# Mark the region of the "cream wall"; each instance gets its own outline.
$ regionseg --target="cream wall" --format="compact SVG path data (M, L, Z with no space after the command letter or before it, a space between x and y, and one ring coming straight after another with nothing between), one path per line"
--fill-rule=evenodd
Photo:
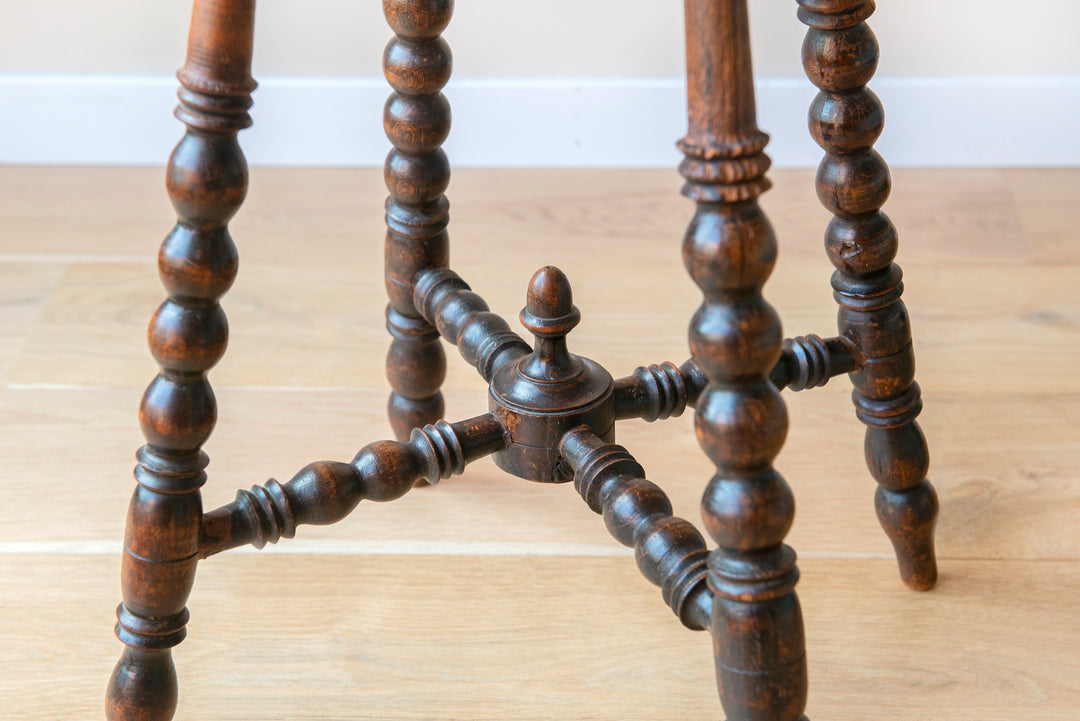
M456 166L675 167L679 158L672 141L686 131L682 7L678 0L457 0L456 16L446 34L455 52L455 78L446 91L454 110L454 128L445 147ZM1080 24L1080 0L1033 0L1023 7L1014 0L880 0L872 24L881 41L883 56L873 87L887 107L886 129L877 146L894 167L1080 166L1080 139L1073 128L1080 113L1080 50L1074 36ZM0 0L0 139L0 164L161 164L177 138L175 69L182 63L191 0ZM262 85L255 97L255 125L241 141L252 165L380 165L387 153L380 112L388 91L381 74L381 52L389 37L379 0L258 0L255 75ZM769 150L777 166L816 166L822 154L806 132L806 111L815 91L803 75L798 55L805 29L797 20L795 0L750 0L759 124L774 137Z
M455 19L446 35L453 45L458 76L676 76L682 73L681 3L674 0L458 0ZM879 76L1080 74L1080 54L1074 34L1080 25L1080 3L1075 0L1034 0L1023 9L1015 0L882 0L872 23L884 46ZM171 72L180 64L190 4L187 0L0 0L0 73L109 74L158 74ZM256 75L378 75L379 54L388 37L379 0L260 0L256 50ZM797 54L804 28L797 22L793 0L751 0L756 68L761 75L798 76L801 72Z

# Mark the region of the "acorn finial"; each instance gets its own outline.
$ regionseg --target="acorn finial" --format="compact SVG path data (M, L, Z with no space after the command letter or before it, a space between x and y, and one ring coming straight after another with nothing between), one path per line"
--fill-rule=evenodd
M553 266L546 266L536 272L529 283L526 306L521 312L520 321L535 337L534 352L522 359L519 368L523 374L531 378L548 382L577 376L582 370L581 362L567 351L566 336L580 321L580 311L573 305L572 290L568 279L562 271Z
M522 323L530 332L539 337L547 337L566 336L580 321L580 311L573 305L572 290L567 276L559 269L553 266L545 266L536 272L531 278L528 289L526 306L521 312L520 318Z

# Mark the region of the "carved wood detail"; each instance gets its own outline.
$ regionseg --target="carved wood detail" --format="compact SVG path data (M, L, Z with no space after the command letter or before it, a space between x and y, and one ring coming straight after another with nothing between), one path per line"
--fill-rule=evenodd
M441 91L450 78L452 63L451 49L441 35L452 17L453 0L383 0L384 15L396 35L386 47L382 61L385 75L393 90L384 108L384 129L393 146L385 162L384 176L390 195L386 204L385 278L389 301L385 320L392 339L386 362L387 375L392 389L388 402L389 419L398 441L408 439L412 428L442 419L445 408L440 388L445 377L446 359L437 330L423 318L413 302L413 281L419 271L433 267L445 267L449 262L448 225L449 203L444 193L450 181L450 164L441 146L450 131L451 116L450 105Z
M238 254L226 227L247 193L247 169L236 136L249 122L254 0L196 0L177 116L188 126L170 161L167 184L179 221L162 246L158 265L168 296L150 323L149 344L161 370L144 395L139 417L147 443L140 449L127 525L117 634L126 647L109 683L105 714L114 721L169 721L177 704L177 682L170 649L183 640L197 561L248 543L258 547L294 536L299 525L338 523L363 500L394 501L420 482L437 483L484 455L516 477L541 482L570 482L619 542L634 548L639 568L686 627L710 631L720 700L730 721L805 721L807 674L795 552L783 542L794 518L794 495L772 464L783 446L789 419L779 391L820 387L836 374L851 374L858 417L867 425L866 456L876 481L878 515L896 548L903 578L916 589L934 582L933 529L938 500L926 479L927 447L915 419L921 404L896 252L896 230L881 210L889 191L888 167L872 147L884 122L880 102L866 87L877 63L877 43L865 22L875 8L870 0L799 0L799 17L810 26L803 54L807 73L821 91L811 110L811 132L826 152L817 180L819 198L835 215L826 233L841 334L833 339L807 335L783 340L779 318L761 293L776 260L777 242L757 198L769 188L768 136L757 127L746 0L685 0L689 131L681 141L684 194L697 205L683 241L683 263L704 297L690 323L690 360L642 366L617 380L598 363L570 352L567 337L580 320L568 277L552 265L534 273L519 321L534 337L531 346L448 266L448 161L441 147L450 129L450 109L441 91L451 75L451 52L441 36L454 10L452 0L382 0L394 36L383 56L386 76L394 90L383 111L392 148L386 162L386 241L389 414L397 440L368 443L351 462L310 463L284 484L274 480L237 493L236 501L204 514L200 494L208 459L201 449L214 427L217 406L206 374L226 351L227 323L218 302L235 278ZM705 531L718 543L712 552L691 522L673 516L670 500L615 438L617 420L673 418L694 407L697 439L716 469L701 499ZM440 337L452 343L487 383L489 413L453 424L442 421L445 359Z
M705 527L719 546L709 556L709 585L715 595L711 622L718 689L728 719L801 720L808 691L803 623L795 586L798 576L793 550L782 543L794 518L794 497L784 478L771 466L787 435L787 408L768 376L781 356L782 335L778 315L760 294L777 258L775 235L756 198L771 186L764 175L771 162L764 152L769 136L757 129L746 0L685 0L689 131L679 145L686 157L679 170L687 180L682 193L696 202L696 211L684 238L683 261L705 298L690 324L690 345L694 360L709 382L696 404L695 427L700 446L717 467L701 501Z
M691 358L678 367L670 361L636 368L631 375L615 380L616 419L640 418L648 422L681 416L688 406L693 407L706 384L706 378Z
M147 342L161 370L144 394L138 416L146 444L138 453L135 474L137 484L128 512L122 571L123 602L119 608L116 632L126 646L109 682L105 711L108 719L166 721L173 716L177 701L177 680L170 649L184 639L188 613L185 604L194 581L203 511L199 489L205 483L208 458L201 448L213 430L217 415L215 398L206 374L225 354L229 327L218 301L231 285L237 272L237 251L226 225L246 197L248 170L237 140L238 131L251 125L248 112L255 83L250 74L255 0L195 0L186 63L178 75L181 85L176 115L188 128L170 158L166 178L169 195L179 220L160 248L159 273L168 295L151 320Z
M261 548L267 543L275 543L281 538L293 538L299 525L330 525L344 519L364 499L385 503L400 498L422 479L433 485L450 476L462 474L467 464L505 448L509 440L506 430L492 414L484 415L453 424L441 420L432 425L413 429L408 442L380 441L367 445L348 463L325 461L308 464L284 485L272 478L262 486L239 491L234 502L206 514L199 553L203 558L246 544Z
M712 604L712 595L706 582L707 549L702 535L690 522L674 516L669 498L657 485L645 479L644 468L621 446L608 443L584 426L566 433L562 438L559 449L574 471L574 486L591 509L602 516L611 535L623 545L634 548L638 567L648 580L662 589L663 598L683 624L693 630L709 629Z
M869 468L879 486L874 499L879 520L895 548L903 581L917 591L933 587L937 576L933 532L939 507L936 493L926 478L930 460L925 438L915 419L922 408L919 386L914 382L915 363L908 312L900 298L903 290L901 268L893 262L898 248L897 230L881 209L892 190L888 165L873 147L884 126L884 109L878 97L867 87L877 67L880 46L866 21L876 8L873 0L799 0L799 18L809 26L802 53L806 74L820 90L809 112L810 133L826 153L817 173L817 192L822 204L834 214L825 235L826 251L836 269L832 282L839 309L838 328L860 361L851 376L857 416L866 424L865 451Z
M414 289L414 303L428 323L435 327L444 339L457 346L463 358L478 371L485 381L489 381L501 366L519 359L531 351L529 344L511 329L504 319L490 310L488 304L477 294L452 270L440 268L422 271L416 278Z
M816 335L810 335L784 339L780 358L770 374L770 380L781 390L799 391L824 386L834 376L855 371L859 364L846 337L823 339Z

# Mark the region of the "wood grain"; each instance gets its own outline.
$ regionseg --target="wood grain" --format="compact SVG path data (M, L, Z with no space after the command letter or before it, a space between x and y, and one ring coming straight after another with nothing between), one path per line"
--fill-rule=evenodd
M888 212L904 233L901 254L926 406L920 420L933 445L932 479L940 494L940 587L924 597L903 591L872 509L873 483L864 474L861 433L841 378L811 392L788 395L791 431L776 466L789 477L799 506L789 540L799 550L811 680L809 718L997 719L1010 712L1041 719L1071 719L1080 700L1075 598L1080 591L1080 485L1076 481L1080 417L1080 248L1069 233L1080 221L1080 171L899 171ZM206 561L192 597L191 638L176 650L184 687L178 719L717 718L707 639L683 629L573 489L515 481L482 460L457 477L389 504L362 503L348 520L327 528L303 527L293 545ZM111 635L122 523L139 436L134 409L154 366L143 345L148 314L163 299L152 261L171 218L158 169L1 168L0 173L0 486L7 504L0 530L0 708L7 717L33 719L98 719L103 684L120 646ZM249 201L233 223L244 268L224 303L231 325L230 353L211 373L220 408L204 499L208 508L232 501L237 488L289 476L318 458L350 459L363 444L390 436L383 405L382 181L378 170L253 170ZM677 238L689 215L674 171L466 171L454 179L455 268L505 317L516 317L529 276L544 263L557 263L569 274L583 318L573 348L621 374L643 363L686 359L686 315L700 300L679 264ZM821 238L827 215L812 194L812 172L780 171L762 203L778 230L781 257L765 293L791 333L828 332L836 321ZM656 423L626 422L617 436L670 498L676 514L698 523L702 481L711 471L684 417ZM475 370L451 356L446 389L448 416L461 419L487 410ZM619 272L587 280L597 256L608 257ZM38 605L48 624L26 611Z
M184 675L178 721L414 719L717 719L707 636L682 629L629 559L413 556L295 556L272 553L215 558L202 564L191 602L190 638L174 652ZM807 624L812 689L807 715L844 721L901 717L978 721L1014 714L1051 721L1072 720L1080 695L1074 680L1080 675L1080 632L1073 607L1057 599L1080 594L1080 563L943 561L940 585L931 595L906 592L896 578L893 559L879 560L803 560L800 588ZM117 646L109 632L119 556L46 556L0 558L5 578L20 578L4 595L4 610L29 606L45 592L50 596L48 640L66 637L68 643L42 642L42 631L17 613L0 614L0 628L6 647L0 663L5 714L28 721L99 718L101 683ZM610 609L581 625L582 613L600 607Z
M1076 266L983 266L976 262L960 267L927 268L911 263L905 278L905 296L910 302L923 391L980 393L991 383L1006 385L1003 389L1037 393L1047 390L1045 374L1055 376L1060 392L1080 392L1080 376L1072 372L1080 358L1080 286L1072 282ZM382 372L383 359L369 351L383 341L382 286L343 262L323 269L283 266L292 260L284 255L280 266L247 264L223 304L231 321L230 352L211 373L216 388L234 386L325 387L372 387L365 374ZM71 263L48 300L40 321L23 329L26 349L11 360L10 383L137 386L155 366L143 350L145 323L137 309L156 306L161 296L152 265L131 263ZM685 357L685 310L700 301L695 294L664 283L684 281L674 253L643 253L642 263L655 269L655 284L642 293L620 274L604 277L604 284L577 283L575 299L584 316L575 338L576 351L618 372L629 373L637 364ZM781 260L766 294L784 318L788 333L827 332L835 322L827 269ZM502 256L502 251L468 268L474 284L496 312L514 318L524 301L522 289L537 264ZM447 390L475 389L475 372L455 360L448 365ZM570 278L586 276L588 262L555 250ZM653 357L641 357L636 329L639 321L649 323ZM1039 374L1026 373L1032 347L1043 349ZM952 365L962 361L964 373L950 373ZM835 382L825 390L843 391L843 385ZM674 264L676 272L661 269Z
M7 378L10 368L24 351L32 328L39 322L50 298L60 283L65 268L58 264L41 264L13 261L0 264L0 336L5 340L0 345L0 377Z
M940 553L949 558L1080 560L1080 489L1075 472L1080 440L1061 429L1080 425L1080 405L1075 396L1015 395L994 398L938 394L924 412L925 432L941 440L932 474L941 494ZM6 459L2 481L7 502L15 509L0 526L1 544L92 541L117 544L139 432L130 417L140 397L137 389L11 389L0 391L0 455ZM460 477L389 504L361 503L348 520L327 528L302 528L297 539L389 544L424 543L481 544L495 538L508 549L537 544L565 552L579 545L618 551L598 519L567 488L544 488L507 478L488 461L479 461ZM237 490L273 477L283 482L309 462L320 458L348 460L368 441L391 436L382 410L383 390L282 392L225 389L218 392L221 414L216 434L207 445L211 478L203 493L207 509L231 502ZM872 514L873 483L864 476L860 427L844 396L815 392L790 398L792 428L777 467L799 467L799 477L792 481L798 504L791 536L802 556L887 554L891 551ZM678 515L697 521L701 477L709 472L708 460L699 456L689 416L653 424L624 422L616 439L639 459L651 479L666 490ZM476 394L462 393L447 400L463 417L486 410ZM62 505L40 490L45 477L70 500ZM78 464L55 464L55 459L75 453Z
M678 169L686 181L681 192L696 208L683 237L682 262L703 297L689 322L688 340L692 358L707 381L695 405L694 432L702 451L714 463L701 500L702 525L715 545L707 557L707 585L712 594L710 621L717 686L724 717L736 721L806 721L808 678L804 622L796 587L799 577L795 550L784 542L795 518L795 497L784 475L774 465L788 434L788 414L778 386L769 379L782 354L785 337L779 315L762 294L778 257L777 235L757 200L773 185L766 174L772 162L766 151L770 137L757 126L754 80L751 59L748 4L746 0L684 0L689 131L677 144L684 157Z

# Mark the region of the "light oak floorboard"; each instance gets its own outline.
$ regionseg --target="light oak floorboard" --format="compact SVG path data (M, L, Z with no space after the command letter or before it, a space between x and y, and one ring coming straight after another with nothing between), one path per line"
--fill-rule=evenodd
M906 294L915 331L920 383L930 391L982 393L990 382L1005 392L1045 392L1047 375L1054 377L1057 392L1080 392L1080 376L1073 372L1080 359L1080 284L1075 283L1076 267L920 267L907 273ZM386 334L382 313L385 304L382 284L357 282L357 275L350 267L290 268L285 259L280 266L248 265L223 303L231 328L229 353L210 374L214 387L253 386L377 388L383 383ZM8 380L18 385L143 386L157 369L145 348L145 328L163 293L150 264L70 263L37 323L27 331L24 350L13 360ZM583 258L559 263L579 283L575 297L584 318L569 340L572 350L602 362L617 375L628 374L638 365L666 360L683 361L688 354L685 336L689 313L701 302L680 267L642 277L640 268L630 275L625 269L590 276L591 263ZM779 310L789 334L835 335L835 309L826 273L799 273L795 263L778 270L766 293ZM524 300L524 287L538 264L493 260L467 274L494 309L515 320ZM448 347L451 363L450 389L479 387L476 376ZM1032 347L1040 349L1039 374L1029 373Z
M49 301L62 279L64 266L59 264L45 264L14 261L0 262L0 378L7 380L11 368L25 351L28 339L39 321Z
M905 591L872 508L872 489L846 379L787 398L792 429L777 464L794 489L799 509L789 540L800 554L811 670L811 719L1073 719L1080 700L1080 624L1076 623L1080 573L1080 396L1079 171L900 171L887 210L900 229L907 302L913 322L935 485L943 502L938 534L943 583L929 595ZM573 489L517 482L484 460L457 477L389 504L362 503L349 519L329 528L301 528L297 539L260 552L237 552L203 563L191 602L191 638L178 648L182 719L718 719L707 638L684 630ZM163 294L152 263L173 219L158 168L0 168L0 487L6 508L0 533L0 718L98 719L105 679L120 648L110 632L119 595L118 552L139 434L134 409L155 368L145 346L145 326ZM249 199L232 227L241 252L241 274L224 302L231 326L230 351L211 375L220 406L205 507L228 503L238 487L288 477L311 460L351 458L363 444L389 435L385 415L381 172L374 170L254 169ZM453 179L452 265L515 325L530 273L550 262L568 271L583 318L570 347L624 375L640 364L685 359L687 320L701 299L680 264L681 235L692 210L673 171L461 171ZM779 310L787 333L833 335L835 312L821 240L828 217L812 193L813 171L778 171L763 203L778 232L782 254L765 294ZM627 422L618 434L685 518L699 523L698 502L711 470L694 439L691 414L659 424ZM449 346L448 416L462 419L487 410L481 382Z
M682 628L629 559L411 556L297 556L271 553L213 559L203 564L190 604L189 638L174 651L182 688L178 720L459 719L500 721L504 719L718 719L721 714L715 694L709 638ZM1080 630L1072 608L1057 599L1080 595L1080 563L946 561L940 586L931 594L916 594L901 587L888 560L802 560L801 598L808 629L811 718L857 721L908 718L982 721L994 718L1075 719L1078 691ZM5 607L40 606L43 593L49 602L30 622L10 613L0 615L6 650L0 659L6 717L36 721L98 718L104 681L120 645L108 632L116 591L117 556L0 558L0 569L23 580L5 595Z
M1080 439L1068 430L1080 424L1080 402L1074 397L1012 395L975 397L940 394L928 403L921 420L932 445L932 476L943 506L938 533L939 552L949 558L1080 559L1080 483L1076 483L1076 459L1080 457ZM5 458L4 483L6 503L16 509L0 527L0 543L118 542L132 483L133 451L141 443L134 416L139 394L135 389L30 389L0 391L0 457ZM363 502L346 521L329 527L300 527L298 541L327 539L402 549L408 544L445 542L516 547L538 544L557 549L586 545L607 552L620 548L571 487L533 484L509 478L486 459L432 488L418 489L390 504ZM390 435L383 413L384 391L329 390L289 392L225 388L218 393L221 410L218 429L206 448L211 457L210 480L202 493L208 509L231 501L236 491L273 477L283 482L309 462L322 459L349 460L366 443ZM892 549L878 526L873 509L874 484L863 465L862 430L844 393L807 393L791 398L792 429L777 464L793 488L799 505L789 541L803 555L870 555L888 557ZM649 478L664 487L679 515L698 523L698 502L711 468L693 438L690 415L660 423L626 422L617 438L641 460ZM448 403L462 418L486 411L476 393L455 393Z

